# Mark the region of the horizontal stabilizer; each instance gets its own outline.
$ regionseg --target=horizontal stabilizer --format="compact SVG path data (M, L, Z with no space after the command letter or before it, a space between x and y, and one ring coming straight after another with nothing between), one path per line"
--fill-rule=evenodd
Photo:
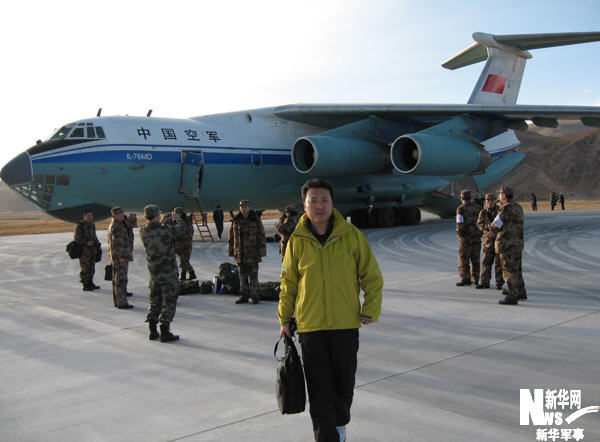
M600 41L600 32L560 33L534 34L494 35L477 32L473 34L473 38L477 42L442 64L443 67L452 70L480 62L485 61L488 57L487 47L507 46L522 51L544 48Z

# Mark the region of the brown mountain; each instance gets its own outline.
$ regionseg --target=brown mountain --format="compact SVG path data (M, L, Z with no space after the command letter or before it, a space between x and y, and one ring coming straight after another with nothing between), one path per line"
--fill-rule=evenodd
M600 199L600 129L592 129L581 127L581 131L573 131L572 125L568 125L568 131L573 134L561 137L559 129L552 132L544 130L549 135L542 135L534 130L516 133L522 143L519 151L527 155L521 163L501 180L489 188L494 191L501 185L509 185L515 189L517 199L528 200L532 191L541 199L548 199L551 192L563 193L567 199L574 199L591 200Z

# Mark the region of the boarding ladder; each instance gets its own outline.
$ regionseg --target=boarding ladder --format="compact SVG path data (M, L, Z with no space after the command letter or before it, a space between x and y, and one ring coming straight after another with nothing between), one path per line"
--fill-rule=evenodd
M207 217L206 213L202 209L201 204L199 199L193 196L188 195L184 194L186 201L187 205L190 209L190 215L194 224L195 224L203 242L209 238L212 242L214 239L208 225Z

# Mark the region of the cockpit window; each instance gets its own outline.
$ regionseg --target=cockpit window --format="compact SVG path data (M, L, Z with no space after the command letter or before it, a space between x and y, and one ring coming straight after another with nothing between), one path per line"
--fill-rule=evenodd
M51 136L50 140L61 140L65 138L74 126L70 125L66 125L61 128L57 131Z
M84 124L80 122L75 129L73 129L68 138L82 138L92 140L105 138L104 132L101 127L94 127L92 123L88 123Z
M84 131L82 127L78 127L74 129L70 135L69 138L83 138L84 136Z

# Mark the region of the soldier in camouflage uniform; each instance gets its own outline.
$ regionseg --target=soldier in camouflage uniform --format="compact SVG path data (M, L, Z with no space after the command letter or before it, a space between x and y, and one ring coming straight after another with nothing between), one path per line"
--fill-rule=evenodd
M252 209L247 199L240 201L240 212L233 217L230 230L229 239L228 255L233 256L235 261L238 266L240 278L240 297L236 300L236 304L246 303L250 300L254 304L258 303L260 299L260 293L258 281L258 272L259 264L262 256L266 256L266 241L263 224L257 213Z
M112 285L114 306L120 309L129 309L134 306L129 304L126 298L127 294L128 266L129 262L132 261L132 252L131 235L129 231L125 217L125 213L121 207L113 207L111 211L113 219L108 229L108 248L109 256L112 266Z
M185 221L186 229L184 233L175 239L174 245L176 254L179 258L180 274L180 280L186 280L186 273L190 274L188 280L192 280L196 279L196 275L190 261L192 250L192 241L194 233L194 228L191 217L187 216L182 207L178 207L173 210ZM175 220L171 217L169 224L175 224Z
M462 204L456 209L456 228L458 243L458 265L459 275L461 279L456 285L459 286L466 286L479 282L480 265L481 233L477 227L477 220L479 212L479 207L471 201L471 193L468 189L461 191L461 198Z
M492 229L497 232L495 247L496 253L499 255L503 271L503 275L508 287L506 298L499 301L500 304L511 305L516 305L520 299L526 299L523 280L520 271L524 241L523 233L524 227L524 215L523 210L520 205L513 201L514 191L508 187L502 187L499 194L502 205L495 219L492 224Z
M486 207L479 214L477 222L477 226L483 234L483 253L480 283L476 285L476 289L482 289L490 287L492 265L495 265L495 283L498 290L502 289L504 282L500 260L495 251L496 232L491 228L491 224L497 215L499 207L496 203L496 195L492 193L485 194Z
M280 246L280 253L283 259L288 241L291 235L294 231L299 219L298 213L295 211L293 206L286 206L285 211L280 218L274 225L275 230L281 235Z
M95 273L95 264L97 260L100 243L96 235L96 229L93 220L93 214L92 210L86 209L83 213L83 219L77 225L74 234L74 240L82 246L82 253L79 259L80 263L80 280L83 286L83 291L90 291L101 288L93 283L93 277Z
M162 220L159 207L155 205L149 205L144 208L144 212L149 224L141 229L140 234L146 252L148 267L150 275L150 303L146 322L149 322L150 340L156 340L159 336L156 326L160 320L160 342L167 342L179 339L179 335L174 335L170 332L169 328L175 314L179 288L179 284L177 276L177 263L174 248L174 239L185 232L186 224L177 213L172 214L176 221L176 225L167 225L167 214L163 215Z
M137 215L134 213L129 213L126 217L125 222L129 235L129 245L132 256L133 261L133 254L134 242L135 238L133 229L138 227L137 220ZM126 289L126 295L130 296L134 295L131 292L127 291L127 286Z

